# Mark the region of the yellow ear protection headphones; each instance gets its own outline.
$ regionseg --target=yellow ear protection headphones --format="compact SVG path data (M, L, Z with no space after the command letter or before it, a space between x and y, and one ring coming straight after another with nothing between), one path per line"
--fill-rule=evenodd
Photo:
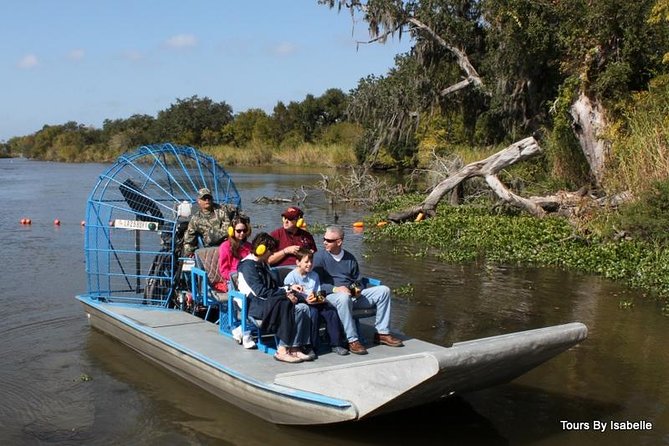
M267 248L265 244L261 244L256 247L254 252L257 257L262 256L267 250Z
M304 218L301 217L297 220L296 225L299 228L301 228L305 226L305 223Z
M235 229L232 225L228 227L227 232L229 238L232 238L235 232ZM252 230L250 224L245 224L246 230L246 237L248 238L251 234Z

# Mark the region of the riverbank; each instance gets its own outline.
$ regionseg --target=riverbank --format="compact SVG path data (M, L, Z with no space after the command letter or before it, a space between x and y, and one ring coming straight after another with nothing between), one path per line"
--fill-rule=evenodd
M642 297L656 299L664 315L669 316L669 252L664 244L624 238L616 240L576 232L565 219L556 217L540 219L524 215L507 216L494 214L489 208L475 205L454 206L440 205L436 217L419 222L384 225L366 233L370 240L391 240L412 243L413 250L404 250L404 255L417 256L434 256L443 262L452 263L487 262L528 266L555 267L598 275L643 290ZM391 210L406 208L407 196L378 210L369 219L369 226L373 227ZM620 307L628 308L634 306L634 300L626 299L619 303Z
M226 145L202 146L201 150L211 155L224 166L258 166L287 165L309 167L347 167L359 164L354 149L351 145L334 143L330 144L302 143L292 147L277 147L252 142L242 147ZM30 158L36 160L75 163L93 162L98 163L111 163L128 149L115 149L103 146L82 150L48 150L38 156Z

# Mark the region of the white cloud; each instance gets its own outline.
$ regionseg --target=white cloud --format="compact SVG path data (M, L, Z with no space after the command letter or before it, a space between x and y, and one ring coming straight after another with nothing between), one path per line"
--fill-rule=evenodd
M79 61L84 59L85 55L85 51L82 49L74 49L69 52L67 56L69 60L75 61Z
M171 37L165 41L166 46L170 48L176 49L180 49L184 48L193 47L197 45L197 39L194 35L188 34L180 34Z
M24 69L30 69L35 67L39 65L39 62L37 58L38 57L33 54L27 54L20 59L17 65L19 68Z
M287 56L293 54L297 51L297 47L295 44L288 42L282 42L273 48L272 52L278 56Z

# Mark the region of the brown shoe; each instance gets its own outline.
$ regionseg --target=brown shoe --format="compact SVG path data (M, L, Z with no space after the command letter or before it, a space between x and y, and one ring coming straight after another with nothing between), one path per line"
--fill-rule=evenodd
M383 334L375 333L374 338L374 343L378 345L378 344L382 344L393 347L400 347L404 345L400 339L396 338L390 334Z
M350 342L348 346L349 346L349 352L355 354L360 355L364 355L368 353L366 348L365 348L363 344L356 340L357 341Z

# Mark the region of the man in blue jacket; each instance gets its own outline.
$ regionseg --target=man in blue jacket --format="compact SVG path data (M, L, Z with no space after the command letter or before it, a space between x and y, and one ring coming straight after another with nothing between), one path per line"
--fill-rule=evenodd
M315 253L313 263L313 270L318 273L321 283L321 288L328 293L326 299L336 308L347 338L350 352L356 354L367 354L367 350L360 341L352 315L352 308L367 308L376 307L376 314L374 343L397 347L403 346L402 341L391 335L389 329L391 309L391 300L390 289L384 285L370 287L360 290L357 296L356 291L351 289L360 279L360 275L358 263L354 256L343 248L344 232L341 226L328 226L324 236L324 250L320 250Z

